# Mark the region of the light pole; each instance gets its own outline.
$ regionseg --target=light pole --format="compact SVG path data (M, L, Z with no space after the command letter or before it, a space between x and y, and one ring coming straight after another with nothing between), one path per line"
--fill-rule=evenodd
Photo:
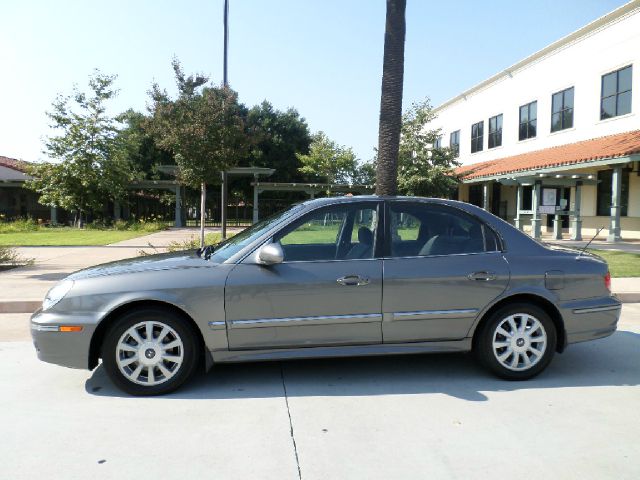
M228 75L227 71L228 59L228 24L229 4L229 0L224 0L223 25L224 23L223 58L223 86L226 90L228 86ZM222 239L226 239L227 215L227 172L223 171L221 174L221 182L222 180L221 189L221 231Z

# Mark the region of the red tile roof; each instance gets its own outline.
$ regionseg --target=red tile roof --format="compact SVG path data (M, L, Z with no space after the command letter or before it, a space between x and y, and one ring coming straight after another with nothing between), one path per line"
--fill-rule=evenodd
M533 170L544 168L584 163L598 160L616 158L640 153L640 130L622 133L539 150L513 156L458 167L455 171L464 180Z
M26 168L29 163L22 160L19 160L3 156L0 156L0 165L26 174Z

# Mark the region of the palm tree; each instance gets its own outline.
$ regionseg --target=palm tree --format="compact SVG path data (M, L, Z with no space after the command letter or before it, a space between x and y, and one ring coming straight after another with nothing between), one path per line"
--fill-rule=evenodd
M406 28L405 20L406 0L387 0L381 100L379 128L379 137L376 179L376 195L395 195L397 190L397 169L402 113L405 32Z

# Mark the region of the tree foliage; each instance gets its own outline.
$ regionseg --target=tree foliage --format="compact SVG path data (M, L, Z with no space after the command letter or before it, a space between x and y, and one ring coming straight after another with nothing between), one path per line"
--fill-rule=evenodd
M236 92L227 87L207 86L208 78L202 75L185 75L178 60L174 59L172 63L175 74L178 91L178 97L172 100L165 90L154 84L150 93L151 99L149 129L153 132L158 146L172 153L178 166L178 173L181 181L195 187L199 187L204 183L218 182L220 178L220 172L236 165L247 154L248 139L242 114L242 108L238 101Z
M51 206L57 206L77 213L78 226L82 224L83 217L88 211L101 210L108 199L117 200L125 197L127 186L132 177L132 169L124 154L122 145L118 138L118 121L107 113L107 102L115 97L117 93L113 86L116 77L103 74L96 70L89 80L89 93L82 92L75 86L71 96L58 95L47 115L51 121L50 127L60 133L46 138L44 154L58 162L49 162L31 165L28 173L35 178L26 185L40 194L40 203Z
M314 134L308 154L296 154L302 165L299 169L303 174L307 175L315 180L326 182L332 184L346 184L353 183L358 174L358 163L357 158L352 149L339 145L335 142L329 139L324 132L319 132Z
M440 197L446 197L455 188L459 181L453 170L459 163L455 160L453 152L448 148L433 148L441 134L440 129L426 130L424 126L436 118L428 99L419 103L414 103L411 107L403 116L399 153L398 186L399 192L404 195L410 195Z
M246 122L248 131L252 138L251 148L247 159L243 162L250 166L274 168L274 174L270 179L274 181L287 182L297 182L306 180L300 170L301 165L297 154L308 154L311 141L311 137L307 123L294 108L290 108L285 111L277 110L266 100L248 110Z

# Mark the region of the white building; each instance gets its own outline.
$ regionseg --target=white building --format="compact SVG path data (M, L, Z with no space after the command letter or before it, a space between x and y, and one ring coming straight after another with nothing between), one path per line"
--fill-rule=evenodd
M558 239L562 234L562 227L574 238L580 238L582 233L591 235L602 225L609 240L640 238L640 0L634 0L460 94L436 108L437 117L427 128L441 128L441 146L458 149L463 181L458 193L459 199L478 204L532 232L537 238L543 231L553 231Z

